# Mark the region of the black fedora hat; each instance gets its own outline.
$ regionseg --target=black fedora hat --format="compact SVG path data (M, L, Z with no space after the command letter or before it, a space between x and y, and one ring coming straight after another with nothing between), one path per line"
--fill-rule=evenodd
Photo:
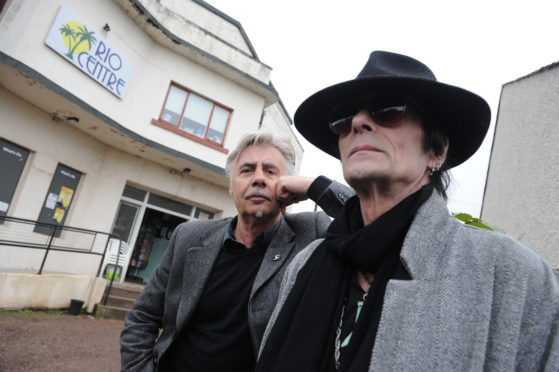
M438 82L434 74L426 65L408 56L384 51L375 51L370 54L369 59L357 78L328 87L314 94L305 100L296 111L294 119L296 129L311 143L332 156L339 158L338 137L329 130L329 122L342 116L332 117L337 113L347 111L371 97L386 94L399 94L411 96L418 105L424 117L425 124L439 128L449 139L449 148L446 165L450 168L461 164L474 154L481 145L489 126L491 114L487 102L478 95L458 87Z

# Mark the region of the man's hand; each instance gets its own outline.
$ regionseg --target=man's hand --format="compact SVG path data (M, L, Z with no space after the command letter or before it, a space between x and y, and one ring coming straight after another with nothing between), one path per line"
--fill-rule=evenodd
M277 181L276 192L276 196L282 207L282 213L285 213L285 208L290 205L304 200L308 199L307 191L314 180L314 178L295 176L283 176Z

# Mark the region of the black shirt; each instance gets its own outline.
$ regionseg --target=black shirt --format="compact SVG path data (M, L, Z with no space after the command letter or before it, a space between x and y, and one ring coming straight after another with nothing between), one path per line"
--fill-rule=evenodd
M256 237L250 250L235 240L234 232L238 218L234 218L230 224L221 249L207 282L199 303L186 329L182 331L161 360L161 371L185 371L198 372L253 371L255 364L255 352L251 338L248 320L248 302L254 281L267 247L278 227L279 223L272 229L264 232Z

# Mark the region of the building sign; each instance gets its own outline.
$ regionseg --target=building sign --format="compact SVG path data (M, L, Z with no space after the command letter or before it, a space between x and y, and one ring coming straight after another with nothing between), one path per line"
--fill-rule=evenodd
M88 26L67 7L61 6L59 11L46 39L45 43L63 57L117 96L123 98L132 76L134 68L133 64Z

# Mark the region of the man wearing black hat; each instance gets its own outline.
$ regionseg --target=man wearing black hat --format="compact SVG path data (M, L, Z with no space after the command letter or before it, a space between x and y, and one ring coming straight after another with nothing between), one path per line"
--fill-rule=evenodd
M277 306L268 325L256 371L456 371L469 370L512 371L559 371L559 279L538 254L508 236L464 225L450 216L446 204L447 170L462 163L475 153L483 141L490 122L490 109L482 98L466 90L438 82L430 69L415 59L400 54L378 51L373 53L356 79L335 85L318 92L302 103L295 115L295 126L308 141L341 161L345 179L357 192L330 226L324 240L316 241L296 256L286 272Z

